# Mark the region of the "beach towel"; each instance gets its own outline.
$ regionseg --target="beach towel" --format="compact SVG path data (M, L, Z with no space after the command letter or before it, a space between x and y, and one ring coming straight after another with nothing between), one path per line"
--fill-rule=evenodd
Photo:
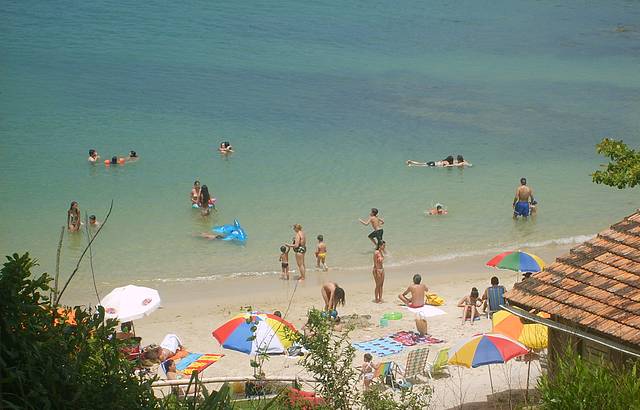
M176 363L176 370L181 371L182 371L187 368L190 364L199 359L199 358L204 355L200 353L188 353L188 354Z
M385 337L363 342L355 343L351 344L357 349L375 355L378 357L383 357L399 353L404 349L404 346L400 343L389 338Z
M446 312L439 308L430 305L426 305L419 308L410 308L405 306L406 309L422 318L427 318L446 314Z
M443 343L446 341L427 335L422 336L416 332L410 331L400 331L390 336L391 339L402 344L404 346L412 346L421 344L425 344L429 345Z
M196 370L199 374L200 373L209 366L217 361L225 355L222 354L202 354L199 358L188 365L183 371L184 375L189 375Z

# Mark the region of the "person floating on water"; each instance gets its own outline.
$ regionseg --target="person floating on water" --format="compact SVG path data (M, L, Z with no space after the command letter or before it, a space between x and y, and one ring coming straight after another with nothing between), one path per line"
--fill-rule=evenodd
M220 153L225 154L233 153L234 152L233 148L229 142L227 141L223 142L221 142L218 150L219 150Z
M472 164L466 161L462 155L457 155L456 159L451 155L442 160L436 161L423 162L412 160L408 160L405 162L407 166L412 167L457 167L472 166Z
M376 208L371 208L371 211L369 217L366 221L361 219L358 221L364 225L372 225L373 230L368 236L368 237L374 245L377 248L382 241L383 235L383 229L381 228L384 223L384 220L378 216L379 210Z
M530 204L537 204L533 197L533 192L531 188L527 185L527 181L524 177L519 180L521 184L516 190L516 191L512 206L514 211L513 212L513 218L521 217L525 218L531 215Z
M324 241L323 235L318 235L317 238L318 242L315 253L316 259L316 268L322 268L323 271L327 271L328 269L326 262L327 247Z
M426 215L447 215L448 213L447 209L442 204L438 203L437 203L434 208L431 209L425 212Z
M139 158L138 153L137 155L136 151L131 150L129 153L129 155L126 159L127 162L133 162L138 160Z
M100 157L98 153L95 149L89 149L89 153L88 162L94 164L100 159Z

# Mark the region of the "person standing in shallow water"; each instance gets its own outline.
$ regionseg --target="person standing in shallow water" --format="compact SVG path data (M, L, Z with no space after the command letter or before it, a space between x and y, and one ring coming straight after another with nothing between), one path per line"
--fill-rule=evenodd
M79 207L77 201L72 201L69 210L68 209L67 222L68 230L71 232L76 232L80 230L81 224L81 219Z
M292 226L295 234L292 244L285 244L283 245L294 250L295 256L296 261L300 275L299 280L304 280L306 272L305 261L304 259L306 251L306 238L303 230L301 224L296 224Z
M384 266L383 267L384 258L385 242L381 241L378 245L376 250L373 256L373 275L375 284L374 297L374 303L382 303L383 286L385 277Z
M207 185L203 185L201 188L198 203L201 209L201 215L204 216L208 216L210 213L209 202L211 198L208 189Z
M521 185L517 188L513 202L513 218L515 219L520 216L525 218L530 216L530 203L534 202L533 193L532 189L528 186L526 178L521 178L520 181Z

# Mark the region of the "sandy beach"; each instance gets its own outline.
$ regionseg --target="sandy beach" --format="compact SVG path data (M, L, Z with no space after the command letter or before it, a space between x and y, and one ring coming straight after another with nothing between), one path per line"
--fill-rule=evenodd
M496 270L483 265L493 255L481 255L446 261L387 268L383 304L373 304L373 281L370 270L328 271L309 271L306 281L296 284L296 280L284 281L275 276L145 284L159 289L162 299L162 307L148 317L135 322L136 333L143 338L143 345L160 342L166 333L179 334L188 350L197 352L225 354L222 359L204 371L203 377L236 376L251 376L252 372L247 355L222 348L211 335L212 331L228 319L250 306L255 310L268 311L281 310L298 329L306 323L306 312L310 307L322 308L320 285L326 281L335 281L346 290L346 305L339 310L341 316L354 314L371 316L370 326L355 329L350 335L353 342L365 341L403 330L415 330L414 316L402 307L397 297L410 283L413 274L420 273L430 290L443 297L447 303L441 307L447 314L429 319L429 334L446 342L430 346L429 362L433 360L441 347L450 345L460 339L491 330L491 321L484 318L472 324L462 323L460 308L456 307L457 301L468 293L473 285L483 292L495 274L509 290L522 276L515 272ZM449 408L458 404L461 399L465 402L484 401L491 391L488 369L484 367L469 369L450 366L450 376L430 381L433 387L432 409ZM513 360L506 365L492 365L493 382L496 392L525 386L527 368L526 363ZM295 359L274 355L263 367L267 376L308 376ZM563 245L537 249L536 253L549 263L569 249ZM403 319L388 322L388 327L380 328L379 319L387 312L403 312ZM400 354L379 358L374 358L374 362L391 360L404 364L411 346ZM77 292L69 296L68 303L80 303L89 293ZM540 371L538 361L531 365L531 386ZM361 365L363 352L357 351L354 365ZM105 293L110 289L98 289ZM310 263L312 255L306 258Z

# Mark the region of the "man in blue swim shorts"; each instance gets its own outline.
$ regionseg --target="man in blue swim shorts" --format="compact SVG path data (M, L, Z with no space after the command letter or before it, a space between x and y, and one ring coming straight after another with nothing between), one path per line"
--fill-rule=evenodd
M513 218L522 217L527 218L530 214L530 203L534 201L532 189L526 185L527 183L526 178L521 178L520 182L521 184L516 190L515 196L513 202Z

